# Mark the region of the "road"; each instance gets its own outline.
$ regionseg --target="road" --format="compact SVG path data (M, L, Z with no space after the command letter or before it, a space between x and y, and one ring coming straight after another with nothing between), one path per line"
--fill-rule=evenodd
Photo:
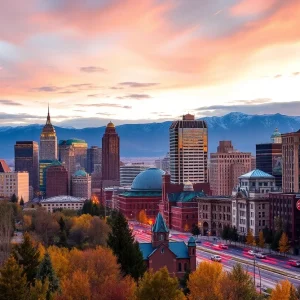
M204 261L210 261L212 252L222 256L222 264L225 271L230 271L237 262L236 258L246 262L240 262L246 270L254 277L254 272L253 257L248 254L248 249L242 249L229 245L229 248L225 250L215 246L216 242L213 242L212 237L209 241L204 236L197 248L197 263ZM273 288L279 280L287 279L296 286L300 286L300 270L291 266L287 265L286 260L272 256L267 256L267 258L260 260L256 259L256 264L262 265L276 270L281 271L294 277L299 274L299 278L293 278L264 269L256 267L255 277L256 285L260 284L260 275L261 277L261 285L268 288ZM151 235L150 228L147 226L131 223L132 228L135 235L136 240L141 243L151 241ZM170 240L187 242L191 235L192 234L178 233L171 232Z

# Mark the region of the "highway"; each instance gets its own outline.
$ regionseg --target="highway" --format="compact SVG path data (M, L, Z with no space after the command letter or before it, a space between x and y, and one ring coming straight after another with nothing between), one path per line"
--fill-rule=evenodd
M257 287L261 281L261 287L273 288L279 280L287 279L295 285L296 287L300 285L300 269L288 265L286 259L270 255L265 259L256 259L256 263L255 282ZM248 254L248 249L242 249L229 245L229 248L225 250L215 246L217 242L213 241L212 237L207 241L207 237L203 237L201 243L197 244L197 263L204 261L211 261L211 255L216 254L220 255L222 259L222 263L224 271L230 271L235 264L239 261L248 272L254 277L254 264L253 257ZM141 225L137 223L131 223L130 225L133 230L136 240L140 243L151 241L151 234L150 227L145 225ZM187 242L191 235L188 233L175 233L171 231L170 241L182 241ZM257 265L261 266L258 269ZM272 270L265 270L269 268ZM284 275L288 275L288 277Z

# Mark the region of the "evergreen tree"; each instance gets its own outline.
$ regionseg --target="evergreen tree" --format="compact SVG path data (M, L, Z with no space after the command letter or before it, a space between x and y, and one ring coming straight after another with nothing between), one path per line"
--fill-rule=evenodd
M14 203L18 203L18 198L15 194L15 192L11 197L10 202Z
M23 267L23 271L27 278L28 283L29 283L33 284L36 277L37 272L39 264L39 257L40 255L37 247L35 247L28 233L24 233L24 239L22 243L18 245L16 245L13 251L13 255L16 260Z
M59 285L59 280L53 268L51 260L49 253L46 253L43 259L40 264L37 275L37 279L41 281L44 284L48 279L49 283L49 288L47 294L47 299L50 299L53 294L58 291L59 291L60 286Z
M196 225L195 224L192 228L191 232L192 234L193 235L198 237L199 233L200 235L200 230L198 226Z
M231 228L230 236L230 240L234 241L232 242L237 242L238 240L238 234L237 229L235 226Z
M267 227L266 226L263 230L263 234L265 238L265 242L268 244L272 244L273 240L273 234L272 230L271 230Z
M0 300L23 300L27 299L28 294L26 277L23 273L23 268L18 265L14 257L10 256L4 265L0 270Z
M271 245L272 250L278 250L279 246L279 241L282 235L282 231L276 231Z
M230 235L230 229L229 225L225 225L222 231L221 235L222 239L227 241L228 239L229 241Z
M136 281L143 275L146 270L142 254L139 248L139 245L137 241L135 241L126 219L120 212L114 211L108 220L108 223L111 227L111 231L109 235L107 243L108 245L116 256L120 265L121 265L121 269L124 275L131 275Z
M189 277L191 273L190 270L187 270L184 275L180 280L180 285L184 294L186 295L189 294L190 291L187 285L188 283Z
M20 206L24 206L24 202L23 197L21 197L20 201L19 205L20 203Z

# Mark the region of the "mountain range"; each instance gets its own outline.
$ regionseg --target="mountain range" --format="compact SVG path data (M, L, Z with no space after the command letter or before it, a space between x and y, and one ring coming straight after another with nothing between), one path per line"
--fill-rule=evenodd
M209 152L215 152L219 141L222 140L231 140L235 149L242 151L249 151L255 154L255 145L258 143L270 142L270 136L277 127L281 133L291 132L299 130L300 126L300 117L281 115L283 114L261 115L249 115L237 112L233 112L220 117L210 117L202 118L207 121L208 128ZM172 122L139 124L128 124L117 126L116 128L121 140L121 157L162 157L168 152L169 144L169 127ZM12 127L0 127L0 139L1 143L0 152L0 158L8 159L12 159L14 155L14 145L17 140L33 140L38 141L43 125L35 125ZM55 126L59 141L61 139L77 138L86 140L89 146L96 145L101 146L102 135L104 134L105 127L79 129L71 128L66 128Z

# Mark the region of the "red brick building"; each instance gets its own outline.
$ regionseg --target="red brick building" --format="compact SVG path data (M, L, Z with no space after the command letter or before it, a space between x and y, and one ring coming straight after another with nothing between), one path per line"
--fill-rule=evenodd
M169 241L169 230L161 214L158 213L154 226L152 227L151 234L152 234L151 243L140 243L139 246L148 269L153 269L153 271L157 271L162 268L166 266L170 274L179 278L183 277L188 270L192 272L196 270L196 245L195 241L193 237L190 238L187 245L183 242L173 242Z
M46 196L47 198L52 197L66 195L68 195L68 172L65 168L64 166L60 165L51 166L47 168L46 175Z

